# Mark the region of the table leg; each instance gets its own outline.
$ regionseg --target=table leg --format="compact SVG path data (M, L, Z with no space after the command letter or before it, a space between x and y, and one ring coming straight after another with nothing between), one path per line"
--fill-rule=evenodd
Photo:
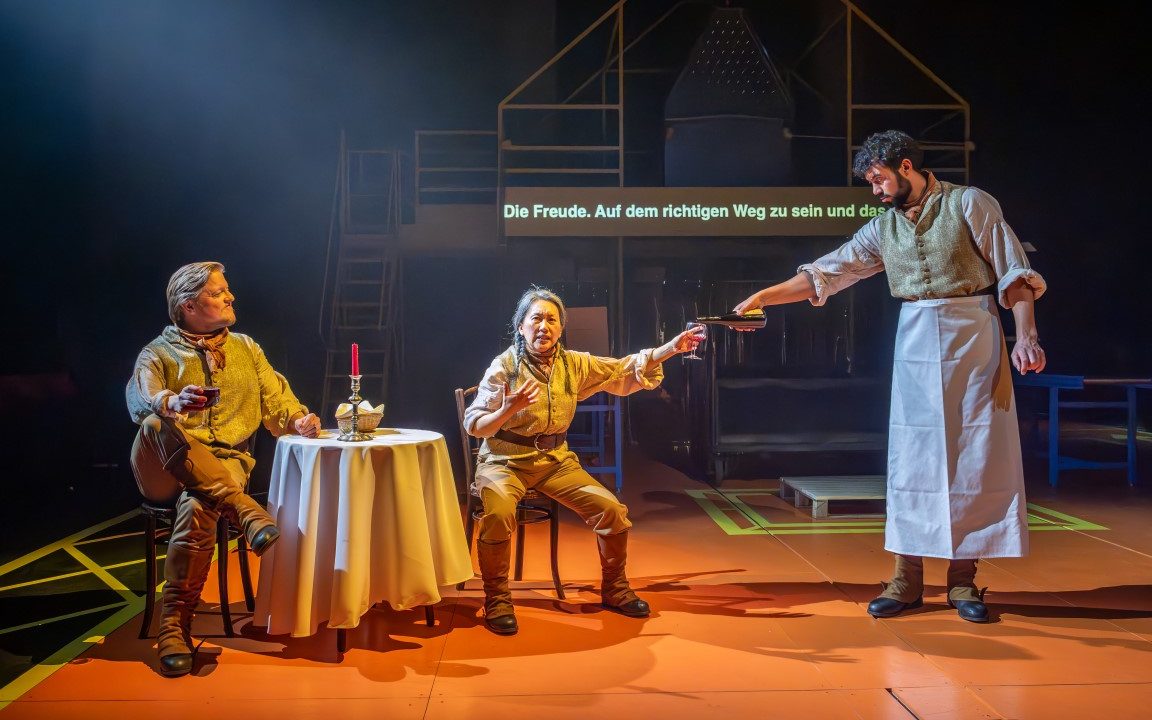
M1136 386L1129 385L1126 389L1127 399L1127 470L1128 482L1129 486L1135 486L1137 481L1137 423L1136 400Z
M1049 392L1049 437L1048 441L1049 481L1051 487L1058 487L1059 463L1059 454L1058 450L1059 440L1059 387L1050 387Z
M434 626L435 622L434 609L432 605L424 605L426 625L430 627Z
M345 629L339 628L337 631L337 649L338 653L344 653L347 649L347 634Z

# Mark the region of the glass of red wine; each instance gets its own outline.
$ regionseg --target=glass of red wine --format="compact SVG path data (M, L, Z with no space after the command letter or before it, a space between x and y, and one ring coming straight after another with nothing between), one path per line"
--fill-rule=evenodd
M702 351L706 345L707 339L707 326L703 324L695 322L688 322L685 329L702 338L699 344L689 353L682 356L686 359L695 360L703 359L702 355L697 355L697 351Z
M220 399L220 387L201 386L200 390L200 394L206 398L205 402L201 405L191 407L190 409L199 415L195 427L203 427L207 424L208 410L218 404Z

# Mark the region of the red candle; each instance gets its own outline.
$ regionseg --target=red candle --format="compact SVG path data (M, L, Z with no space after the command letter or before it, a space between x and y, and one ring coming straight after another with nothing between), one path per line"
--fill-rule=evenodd
M355 376L360 374L359 369L359 364L358 343L352 343L351 348L351 374Z

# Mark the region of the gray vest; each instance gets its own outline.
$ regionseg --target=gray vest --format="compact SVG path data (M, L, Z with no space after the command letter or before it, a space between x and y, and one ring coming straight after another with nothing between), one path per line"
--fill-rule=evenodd
M898 210L893 209L878 218L880 248L891 293L895 297L911 300L968 296L995 284L997 279L993 269L977 248L963 212L962 197L966 187L939 181L940 191L929 197L915 225Z

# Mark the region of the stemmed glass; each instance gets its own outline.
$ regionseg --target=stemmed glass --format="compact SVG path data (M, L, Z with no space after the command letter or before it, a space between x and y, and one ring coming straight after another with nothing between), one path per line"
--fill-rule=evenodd
M682 356L686 359L695 360L700 360L704 358L696 353L701 350L705 347L707 340L707 326L703 324L695 322L687 322L685 330L694 334L702 336L700 343L689 353Z

